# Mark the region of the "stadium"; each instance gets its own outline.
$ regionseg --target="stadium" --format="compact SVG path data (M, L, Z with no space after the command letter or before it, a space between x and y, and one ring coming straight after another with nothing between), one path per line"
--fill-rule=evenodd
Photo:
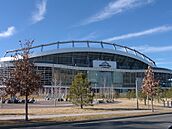
M170 88L172 85L172 70L157 67L155 62L151 59L137 50L124 46L113 43L111 43L100 41L65 41L63 42L57 42L45 44L34 46L30 48L33 52L30 56L31 61L35 62L36 70L42 73L42 77L41 81L43 88L39 90L39 93L45 96L49 96L53 97L64 98L67 96L68 90L71 85L73 79L76 74L80 72L85 73L90 83L95 92L104 96L109 97L113 96L114 93L121 93L136 89L136 85L141 88L142 81L144 77L145 70L149 65L153 68L156 79L160 80L160 86L163 88ZM9 69L12 67L11 56L18 52L22 50L20 49L6 51L5 56L0 59L0 66L1 70L5 76L8 76ZM2 88L3 86L1 82Z

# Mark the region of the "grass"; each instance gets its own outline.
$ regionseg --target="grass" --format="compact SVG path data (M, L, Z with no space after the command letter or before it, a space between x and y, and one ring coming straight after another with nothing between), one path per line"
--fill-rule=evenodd
M106 104L101 104L92 106L88 106L83 109L81 109L78 107L58 107L58 104L57 107L53 107L49 108L48 107L34 108L29 108L29 114L31 115L35 115L52 114L75 114L88 113L101 112L112 111L116 112L124 110L135 110L136 108L136 101L134 100L122 99L118 99L120 100L116 100L116 103ZM23 115L25 112L24 107L24 105L22 109L9 109L1 108L0 111L0 115ZM166 110L168 111L172 111L172 109L168 108L165 108L161 106L164 104L160 103L155 103L155 109L162 111ZM144 105L142 101L139 105L139 106L142 110L146 110L147 108L148 107Z
M62 117L43 119L36 119L30 120L27 124L43 123L60 122L80 121L87 120L93 120L109 118L120 117L133 116L137 116L144 115L161 113L172 112L172 109L170 108L166 108L162 107L162 103L159 103L161 104L155 102L155 107L156 111L153 113L151 111L147 110L146 112L128 113L122 113L122 111L135 110L136 110L136 101L134 100L123 99L119 99L115 102L117 103L107 104L100 104L98 105L85 107L84 109L80 109L79 107L63 107L43 108L30 108L29 110L29 114L32 115L54 114L83 114L82 116L76 116ZM0 115L1 117L4 115L24 115L25 110L24 109L2 109L4 108L0 109ZM9 125L25 125L26 123L25 121L21 120L11 120L9 121L0 121L0 125L2 126ZM110 114L88 115L84 115L85 112L86 113L92 113L97 112L95 113L101 112L105 112L108 111L113 111L115 113ZM140 107L142 110L146 110L148 108L143 103L140 103ZM117 112L118 112L121 111L121 113L119 114L114 114Z

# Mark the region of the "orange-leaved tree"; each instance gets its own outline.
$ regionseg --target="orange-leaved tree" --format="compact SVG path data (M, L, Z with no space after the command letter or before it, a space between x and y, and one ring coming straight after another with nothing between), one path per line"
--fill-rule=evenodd
M5 79L4 83L6 87L5 89L7 94L9 94L13 96L17 94L18 93L23 96L25 96L25 119L27 122L28 118L28 96L38 91L39 88L41 88L40 80L41 78L40 74L36 72L35 67L33 61L32 63L29 57L30 55L30 48L32 45L34 41L29 41L29 40L24 43L21 43L21 51L15 54L12 63L13 61L13 68L14 69L10 70L10 76L6 78Z
M159 83L160 82L155 79L153 70L150 65L149 67L148 65L148 68L145 73L145 76L143 80L142 90L148 97L148 102L149 100L149 96L151 99L151 108L152 112L154 112L154 108L153 101L154 97L156 94Z

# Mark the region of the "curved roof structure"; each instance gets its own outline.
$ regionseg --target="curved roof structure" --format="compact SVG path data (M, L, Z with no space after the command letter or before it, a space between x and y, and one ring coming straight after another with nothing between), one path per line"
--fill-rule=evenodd
M125 56L133 58L141 61L147 64L152 66L156 66L155 62L144 54L134 49L114 43L110 43L101 41L61 41L63 42L58 41L53 43L43 44L29 48L35 52L30 56L32 57L36 57L40 56L53 54L58 53L77 52L100 52L111 53ZM10 54L11 55L14 53L21 51L23 49L18 49L14 50L7 50L4 56L5 57Z

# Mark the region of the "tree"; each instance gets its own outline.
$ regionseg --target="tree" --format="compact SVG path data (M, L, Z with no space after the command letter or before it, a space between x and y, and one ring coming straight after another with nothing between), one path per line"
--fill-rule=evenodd
M168 96L169 92L168 94L168 89L164 89L162 92L162 97L164 101L168 101L167 100ZM166 100L164 100L164 99L165 99Z
M170 98L171 100L172 96L172 88L168 89L167 95L169 99Z
M131 99L130 92L132 91L128 91L126 94L126 97L129 99Z
M4 83L6 87L5 89L6 93L11 95L14 96L18 93L22 96L25 96L25 119L27 122L28 118L28 96L36 92L41 87L40 80L41 79L40 74L37 73L35 69L34 63L30 61L29 56L30 52L30 48L32 45L34 41L26 41L25 43L21 43L21 49L20 53L16 53L14 56L14 58L13 63L14 67L10 72L10 76L7 78L5 78L5 82Z
M0 97L1 105L1 109L3 106L3 100L6 95L6 94L3 88L1 86L0 93ZM0 85L3 85L3 69L4 68L0 67Z
M156 97L158 101L158 103L159 103L162 97L162 89L160 85L158 85L156 89Z
M115 90L114 97L116 99L118 99L120 97L120 93L116 91Z
M83 106L91 105L93 101L93 98L94 94L91 88L90 83L86 77L83 73L78 73L74 78L73 83L72 81L72 85L69 90L69 98L72 103L76 105L80 105L81 109L83 109Z
M5 93L4 89L0 89L0 95L1 105L1 109L3 107L3 103L4 99L6 96L6 91Z
M144 101L144 105L146 105L146 102L147 96L141 89L139 92L139 98L142 102L142 99Z
M136 98L136 94L135 90L130 90L132 91L128 91L126 95L126 96L128 99L135 98Z
M162 98L165 98L166 102L169 98L172 98L172 88L168 89L164 89L162 92L162 96L161 94Z
M145 73L145 78L144 76L143 82L142 89L144 93L148 96L148 99L150 96L151 100L151 106L152 112L154 112L153 101L153 99L156 94L156 90L159 84L159 81L156 81L154 77L153 69L149 66L148 67L148 68Z

